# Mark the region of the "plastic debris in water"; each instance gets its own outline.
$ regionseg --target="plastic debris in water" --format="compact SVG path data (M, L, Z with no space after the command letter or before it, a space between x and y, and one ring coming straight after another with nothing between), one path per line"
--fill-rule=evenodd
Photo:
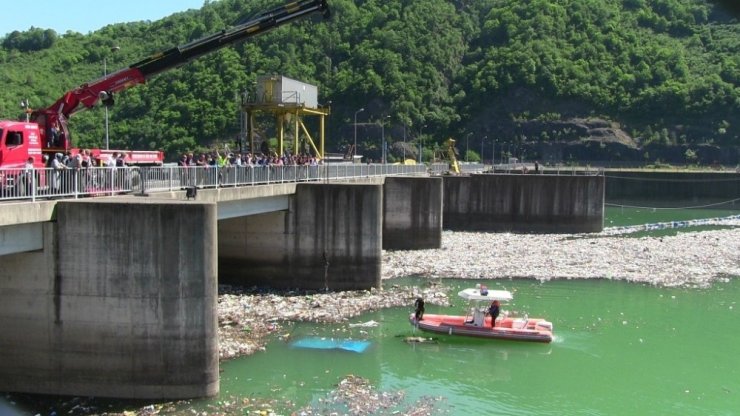
M294 342L291 345L296 348L321 349L337 349L361 353L365 351L370 346L371 342L364 340L338 339L328 338L311 337L301 339Z

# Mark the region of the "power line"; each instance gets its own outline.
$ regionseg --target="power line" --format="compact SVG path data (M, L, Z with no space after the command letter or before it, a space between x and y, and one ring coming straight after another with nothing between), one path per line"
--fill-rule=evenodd
M668 182L691 183L716 182L731 182L740 181L740 176L733 177L729 178L719 178L697 179L679 179L657 178L636 177L622 176L614 176L605 174L604 176L607 178L629 180L639 181L654 182Z
M709 204L695 206L675 207L660 207L642 206L607 203L603 205L608 206L622 208L644 209L659 210L673 210L696 209L714 207L722 205L733 204L740 201L740 198Z

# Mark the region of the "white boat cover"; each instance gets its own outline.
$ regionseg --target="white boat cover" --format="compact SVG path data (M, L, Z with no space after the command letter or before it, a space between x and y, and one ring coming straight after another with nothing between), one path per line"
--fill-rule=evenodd
M458 295L462 298L471 301L487 301L491 302L495 300L504 301L510 301L514 299L510 291L503 290L488 290L486 295L481 295L480 289L476 288L468 288L459 292Z

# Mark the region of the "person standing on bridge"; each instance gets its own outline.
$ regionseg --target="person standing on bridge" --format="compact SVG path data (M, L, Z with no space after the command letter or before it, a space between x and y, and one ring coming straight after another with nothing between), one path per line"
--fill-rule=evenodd
M25 185L25 196L31 196L35 185L35 172L34 161L35 161L33 157L28 157L24 165L24 173L23 177Z
M189 176L190 172L188 168L189 164L188 159L188 155L185 153L183 153L180 159L177 163L177 170L180 176L180 185L183 189L190 184Z
M52 180L52 188L54 193L58 194L66 191L65 187L66 183L66 179L62 175L63 170L67 169L67 166L63 162L63 153L55 153L54 157L51 163L51 168L53 169Z

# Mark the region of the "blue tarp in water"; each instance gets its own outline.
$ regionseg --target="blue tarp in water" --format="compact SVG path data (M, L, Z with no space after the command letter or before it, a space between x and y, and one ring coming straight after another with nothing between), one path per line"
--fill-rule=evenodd
M360 340L338 339L312 337L314 338L303 338L292 343L292 346L298 348L321 349L338 349L361 353L365 351L370 345L370 341Z

